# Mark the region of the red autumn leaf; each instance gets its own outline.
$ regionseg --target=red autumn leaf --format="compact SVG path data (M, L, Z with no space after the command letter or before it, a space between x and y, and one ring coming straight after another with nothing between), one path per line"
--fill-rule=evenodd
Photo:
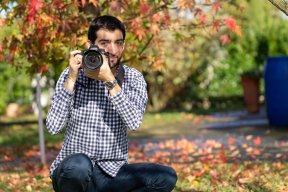
M171 18L169 14L167 12L164 17L166 21L170 21L170 17Z
M147 14L150 10L150 9L149 5L145 2L141 1L139 7L140 5L140 13L144 15L145 14Z
M84 7L86 4L86 0L81 0L82 7Z
M193 121L194 124L199 124L201 122L201 118L199 117L195 117Z
M39 152L37 149L37 151L32 149L30 150L27 151L27 153L26 151L24 155L27 157L39 156Z
M230 145L234 145L235 143L235 139L234 138L230 136L229 138L228 136L228 144Z
M38 0L30 0L29 2L28 9L26 17L26 22L29 24L27 25L35 23L36 14L39 12L42 6L42 3Z
M143 29L142 28L142 22L140 18L138 18L134 19L131 23L131 28L132 30L135 34L139 41L141 41L145 35L145 33Z
M194 170L193 173L194 176L199 177L203 175L204 171L196 170Z
M221 45L224 45L229 43L230 41L230 36L227 34L223 34L225 35L221 35L220 38Z
M47 64L43 64L38 67L38 72L42 74L43 73L47 72L48 70L48 65Z
M230 16L224 19L227 29L228 27L232 33L233 32L236 30L236 23L235 19Z
M215 10L216 14L218 12L221 7L221 3L219 2L214 2L212 5L213 10Z
M201 13L199 17L200 24L203 25L206 23L207 18L206 14L202 13Z
M201 8L197 7L196 7L194 11L195 18L198 14L199 16L203 11Z
M64 6L65 8L65 4L60 0L53 0L54 5L56 8L63 9Z
M261 151L260 150L256 148L255 150L254 148L253 155L260 155L261 153Z
M120 12L121 10L121 4L119 2L115 1L112 1L109 3L110 9L112 12Z
M217 177L218 174L216 170L211 170L210 173L211 176L216 177Z
M151 24L152 22L157 23L161 22L161 17L159 13L155 13L157 14L153 14L151 18ZM168 16L170 17L169 14Z
M212 28L217 31L219 31L220 26L220 22L218 21L213 21L212 24Z
M6 161L13 161L14 159L14 158L6 155L5 154L3 158L5 162Z
M262 142L262 140L259 136L257 137L253 140L254 145L260 145Z

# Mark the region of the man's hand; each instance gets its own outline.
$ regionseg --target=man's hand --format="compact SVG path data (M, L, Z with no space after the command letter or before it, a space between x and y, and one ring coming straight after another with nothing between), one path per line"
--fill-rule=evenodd
M72 51L70 52L69 63L69 75L68 77L74 81L75 83L78 77L79 71L82 66L82 55L80 53L82 52L79 50L74 50L76 51Z
M97 69L93 71L94 72L89 71L89 76L88 74L86 75L90 77L91 78L96 79L104 82L107 81L111 81L115 79L115 78L110 68L109 63L109 58L107 56L103 55L102 54L103 62L103 63L100 68ZM84 73L85 75L85 71L84 69Z
M81 52L80 50L70 51L69 62L69 72L68 77L64 85L65 88L71 93L73 92L75 83L76 83L80 69L82 66L82 55L80 54Z

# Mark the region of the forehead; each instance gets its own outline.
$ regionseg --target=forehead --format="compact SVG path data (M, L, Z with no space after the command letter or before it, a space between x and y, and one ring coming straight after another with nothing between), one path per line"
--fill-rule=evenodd
M123 40L123 36L122 32L118 29L117 29L113 31L112 31L105 29L101 29L96 32L97 37L96 41L103 40L109 40L113 41L118 40Z

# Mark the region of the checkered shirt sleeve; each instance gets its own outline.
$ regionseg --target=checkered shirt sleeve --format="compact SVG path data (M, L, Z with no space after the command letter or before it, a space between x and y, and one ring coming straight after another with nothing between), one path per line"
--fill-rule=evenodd
M125 94L123 90L121 90L118 94L114 96L110 96L111 101L114 105L115 106L118 113L121 117L126 127L127 128L131 130L135 130L141 125L142 121L143 114L144 114L147 101L147 97L146 84L142 74L138 73L135 71L137 75L133 78L129 78L134 80L129 88L129 94Z
M52 103L49 111L47 115L46 123L49 133L53 134L57 134L58 133L66 126L68 118L69 118L70 109L73 101L73 97L74 93L71 94L68 90L64 88L64 84L68 77L69 68L66 68L61 75L56 85L55 91L53 96L52 99Z

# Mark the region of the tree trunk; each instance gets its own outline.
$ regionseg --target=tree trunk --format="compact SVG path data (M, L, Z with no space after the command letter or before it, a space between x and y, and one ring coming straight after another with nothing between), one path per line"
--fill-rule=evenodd
M41 76L40 74L36 74L37 87L36 88L36 96L38 111L38 116L39 134L40 148L40 152L41 162L43 165L46 164L45 149L44 135L43 122L42 106L41 103L41 88L40 84Z

